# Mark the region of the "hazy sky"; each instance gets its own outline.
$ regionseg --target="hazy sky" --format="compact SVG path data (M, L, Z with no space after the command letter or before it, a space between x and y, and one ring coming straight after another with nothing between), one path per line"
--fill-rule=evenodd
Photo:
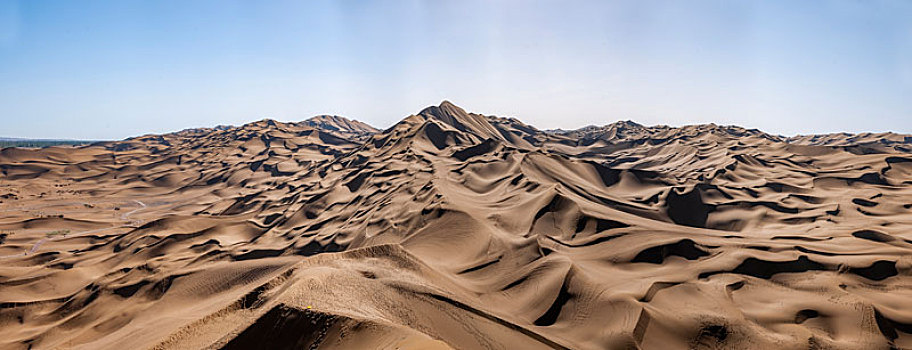
M221 124L239 124L268 117L284 121L302 120L317 114L337 114L361 120L382 128L445 98L474 112L515 117L541 128L572 128L629 119L645 124L736 124L781 134L889 130L912 134L912 1L451 1L80 1L0 0L0 136L55 138L110 139Z

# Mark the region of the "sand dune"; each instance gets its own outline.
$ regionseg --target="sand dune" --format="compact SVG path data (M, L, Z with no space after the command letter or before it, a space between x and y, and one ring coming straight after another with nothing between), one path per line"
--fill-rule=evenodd
M297 124L265 120L236 127L203 128L75 147L0 150L0 349L362 348L405 349L746 349L863 349L912 348L912 136L893 134L839 134L784 137L730 125L645 126L629 121L575 130L540 130L514 119L468 113L447 101L414 114L384 131L337 116L320 116Z

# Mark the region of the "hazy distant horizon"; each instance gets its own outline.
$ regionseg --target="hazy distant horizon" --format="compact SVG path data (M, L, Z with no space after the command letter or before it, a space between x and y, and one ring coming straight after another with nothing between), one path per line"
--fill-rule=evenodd
M295 122L320 114L342 115L382 128L447 98L470 112L514 117L542 129L571 129L629 119L645 125L721 124L742 126L784 136L838 132L912 132L912 21L912 1L849 2L642 2L599 1L523 3L515 2L450 1L255 3L237 1L159 2L125 1L74 2L0 1L0 136L48 139L107 140L223 124L239 125L264 118Z

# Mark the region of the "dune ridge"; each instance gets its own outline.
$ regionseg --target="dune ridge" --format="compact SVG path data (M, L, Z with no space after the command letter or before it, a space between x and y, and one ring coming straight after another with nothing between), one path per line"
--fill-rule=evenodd
M837 134L785 137L730 125L645 126L629 121L572 130L540 130L516 119L475 114L446 101L422 110L383 131L339 116L319 116L297 124L264 120L243 125L193 129L74 147L0 149L0 347L13 349L238 348L533 349L767 349L839 349L912 348L912 258L912 137L898 134Z

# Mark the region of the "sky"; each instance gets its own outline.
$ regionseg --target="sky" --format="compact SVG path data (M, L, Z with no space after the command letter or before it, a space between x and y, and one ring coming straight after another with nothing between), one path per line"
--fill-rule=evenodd
M733 124L783 135L835 132L890 131L912 134L912 1L698 1L444 1L234 1L228 0L90 1L0 0L0 136L102 140L225 124L237 125L266 118L293 122L321 114L343 115L383 128L446 99L474 113L514 117L540 128L574 128L630 119L645 125Z

